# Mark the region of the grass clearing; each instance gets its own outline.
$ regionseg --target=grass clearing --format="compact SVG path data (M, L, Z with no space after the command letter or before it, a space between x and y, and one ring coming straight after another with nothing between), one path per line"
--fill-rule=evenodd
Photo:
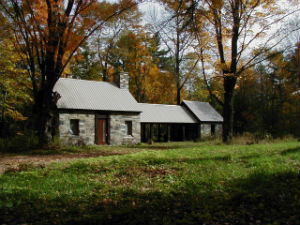
M73 153L85 151L112 151L120 153L110 156L80 159L69 162L54 163L44 168L28 168L24 171L8 172L0 176L0 221L4 224L157 224L300 224L299 210L300 202L300 152L298 142L290 140L272 143L249 145L222 145L218 143L175 143L131 146L125 147L95 147L88 149L73 148Z

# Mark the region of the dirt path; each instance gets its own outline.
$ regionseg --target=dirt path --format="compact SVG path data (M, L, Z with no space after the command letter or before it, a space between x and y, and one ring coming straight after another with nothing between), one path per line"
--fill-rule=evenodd
M88 152L68 153L64 153L49 155L20 155L4 154L0 154L0 174L2 174L6 171L18 171L25 170L30 166L45 168L49 164L55 162L64 162L82 158L86 158L102 156L119 155L128 154L136 152L136 151L125 150L121 151L104 150L100 151L95 151Z

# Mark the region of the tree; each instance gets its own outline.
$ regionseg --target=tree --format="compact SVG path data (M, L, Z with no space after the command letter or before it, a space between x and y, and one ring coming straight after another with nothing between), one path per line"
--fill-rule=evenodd
M285 54L289 56L292 60L294 63L292 70L296 71L298 75L298 93L300 96L300 20L298 16L296 15L287 21L284 25L280 30L278 37L279 38L283 38L284 40L283 45L282 43L282 48L285 49Z
M112 19L107 23L102 28L98 30L92 35L90 44L94 48L97 55L100 66L103 81L108 81L110 75L111 67L118 68L119 64L120 57L117 57L118 53L115 54L114 50L118 47L116 46L119 39L123 32L127 30L134 30L136 25L140 23L141 15L140 11L138 10L137 6L132 7L121 15Z
M212 1L207 0L203 1L197 1L192 4L190 9L195 26L200 22L205 19L209 22L213 29L209 29L210 36L215 38L215 46L218 59L217 68L218 76L223 77L224 96L223 115L224 119L223 130L223 141L226 142L231 140L233 132L234 98L234 92L236 85L238 79L244 71L256 64L259 58L264 52L260 48L253 51L253 54L250 54L257 44L258 39L265 36L265 32L272 27L270 26L278 21L286 15L280 16L281 12L275 1L266 1L256 0L252 1L236 0ZM272 37L268 37L259 47L263 46L268 49L273 48L276 44L270 42Z
M151 54L154 61L154 63L156 63L159 69L164 70L162 71L167 71L171 70L172 64L172 57L169 56L169 50L163 49L161 49L162 45L161 39L159 33L160 32L155 32L152 38L151 45Z
M96 52L92 51L90 46L89 46L88 43L84 44L74 56L72 61L70 63L70 68L72 75L78 78L88 80L100 80L102 76L100 75L101 67L99 61L97 57Z
M288 56L284 56L283 51L271 51L266 61L259 64L254 68L247 70L247 74L242 75L238 82L235 99L235 118L237 118L234 123L235 131L239 133L250 132L259 138L263 138L268 135L272 135L274 137L280 137L291 134L299 137L300 131L299 125L300 120L299 116L300 110L299 100L299 95L294 95L295 90L297 90L298 82L295 82L297 73L293 69L293 59Z
M181 93L186 83L190 78L190 76L197 65L199 61L199 58L189 57L194 39L193 35L189 31L188 23L189 21L185 15L182 13L187 10L187 5L183 3L183 1L175 1L161 0L165 7L165 11L167 15L160 23L156 25L156 29L159 33L161 39L168 50L170 56L173 60L172 66L168 71L174 75L176 82L176 102L179 106L181 103ZM186 65L191 63L193 62L188 71L184 69Z
M14 32L17 42L16 47L26 56L25 59L28 66L28 71L32 84L34 100L34 111L37 116L37 128L39 135L40 146L47 145L54 133L54 126L53 122L55 117L53 113L56 103L59 98L58 94L51 92L56 82L61 76L77 49L97 30L107 21L115 16L120 14L127 9L135 5L135 3L129 0L124 0L117 4L112 4L105 2L98 2L94 0L70 0L66 1L60 0L45 0L41 1L33 0L8 0L0 2L1 7L10 24L10 29Z
M23 112L23 108L24 104L30 104L32 100L30 93L30 83L27 78L27 74L25 69L22 66L19 55L14 49L14 47L10 41L15 38L10 33L2 32L0 35L0 137L5 137L9 136L11 132L9 128L12 123L16 123L18 121L22 121L26 119L26 117ZM8 26L7 21L0 13L0 26L1 30L6 28Z

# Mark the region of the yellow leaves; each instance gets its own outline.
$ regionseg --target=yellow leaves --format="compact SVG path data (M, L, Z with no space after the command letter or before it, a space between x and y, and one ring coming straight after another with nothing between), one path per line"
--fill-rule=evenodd
M221 9L222 8L224 4L223 0L212 0L212 4L215 9Z
M176 94L176 90L174 76L168 72L162 72L155 66L151 68L147 81L147 87L146 91L147 97L147 102L154 103L175 104Z
M257 11L259 12L255 12L255 16L260 17L264 17L266 15L264 13Z
M21 113L16 110L8 108L9 109L5 110L4 115L4 117L9 118L11 118L16 121L22 121L27 120L28 117L23 116Z
M230 66L229 62L222 63L220 61L218 65L219 67L222 71L228 71L230 67Z
M86 10L86 12L93 13L96 19L97 18L99 20L104 20L106 18L118 9L118 5L116 4L112 4L108 2L104 1L102 1L94 4Z
M157 64L159 60L154 53L159 53L157 44L151 35L142 27L138 26L136 32L125 32L118 41L115 53L121 57L124 64L122 69L129 72L130 78L130 90L139 102L166 103L174 103L176 90L174 78L171 73L161 71Z
M0 38L0 90L0 110L4 112L4 118L10 118L14 120L24 120L28 118L24 117L19 110L23 105L32 101L30 94L30 81L27 76L27 73L25 69L17 68L16 65L20 65L20 54L14 50L14 47L12 43L15 40L7 38L5 39Z

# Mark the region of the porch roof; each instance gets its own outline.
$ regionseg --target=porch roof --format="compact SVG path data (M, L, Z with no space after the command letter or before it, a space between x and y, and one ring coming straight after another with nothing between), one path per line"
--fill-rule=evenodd
M189 101L184 100L182 104L183 105L187 107L199 121L204 122L223 122L223 117L207 102Z
M143 123L197 123L197 121L190 112L182 106L176 105L155 104L139 103L140 111L142 111L141 115L141 119L140 122Z

